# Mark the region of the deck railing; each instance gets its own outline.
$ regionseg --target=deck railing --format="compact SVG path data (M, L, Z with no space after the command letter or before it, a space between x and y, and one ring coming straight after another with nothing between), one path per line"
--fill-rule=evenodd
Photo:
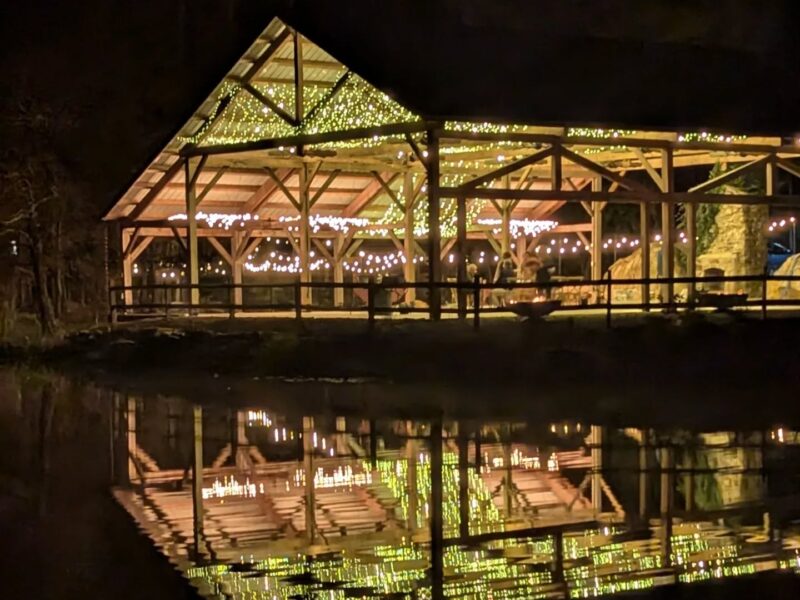
M770 307L800 307L800 276L776 275L752 275L634 279L614 279L608 274L603 280L555 280L546 282L492 283L478 281L459 283L450 281L411 283L379 282L372 278L364 282L295 282L260 284L209 283L205 284L152 284L128 286L110 286L109 291L110 322L115 323L121 317L187 316L216 313L234 316L238 313L291 311L298 321L311 311L337 312L363 314L372 326L376 317L386 315L424 313L437 320L441 314L457 314L461 319L471 318L475 327L479 327L481 315L495 313L518 313L516 294L538 294L537 301L550 298L561 300L553 312L604 311L609 326L613 312L629 310L692 310L703 306L724 309L758 307L764 319ZM425 303L405 302L412 290L429 298L438 295L441 300L438 310ZM771 298L768 291L770 282L778 282L777 297ZM614 296L621 289L630 299L639 296L638 301ZM740 286L735 293L724 293L721 288ZM755 295L739 291L748 286L761 294ZM191 302L192 290L197 290L198 302ZM341 290L338 303L334 299L336 290ZM125 296L135 296L132 302L125 303ZM652 290L662 290L655 298ZM232 302L235 296L241 298L241 302ZM324 293L328 298L319 300Z

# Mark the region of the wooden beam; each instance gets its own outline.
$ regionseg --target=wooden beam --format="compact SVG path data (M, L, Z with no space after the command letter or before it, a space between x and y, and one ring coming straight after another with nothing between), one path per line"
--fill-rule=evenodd
M286 197L299 212L300 208L300 204L297 199L291 193L287 188L282 179L278 177L274 170L270 167L265 167L266 171L273 180L278 188L281 190ZM300 192L304 193L302 184L300 187Z
M294 49L294 70L295 110L295 122L300 124L304 115L304 88L303 81L304 77L303 56L303 47L301 34L295 30L293 33Z
M263 94L249 83L245 83L243 86L244 89L287 123L295 127L299 125L299 122L295 120L295 118L265 94Z
M325 181L316 191L310 200L310 207L313 207L323 194L333 182L336 178L341 172L340 170L333 170L329 175Z
M789 160L778 156L776 163L778 167L795 177L800 178L800 166L793 163L789 162Z
M156 181L144 197L136 204L131 212L126 218L132 221L139 219L144 212L148 209L158 195L163 189L183 167L184 159L180 158L171 165L158 181Z
M373 171L373 175L379 183L392 202L396 205L401 212L403 212L405 208L403 204L399 200L395 192L390 187L383 179L377 171Z
M738 177L743 173L749 170L766 164L773 160L772 156L768 155L725 172L714 178L688 189L690 193L701 193L720 186L729 181Z
M562 148L561 152L564 158L590 171L599 175L608 180L616 183L625 188L642 194L649 195L653 193L650 189L635 181L631 180L625 180L622 176L591 160L566 148Z
M536 152L526 157L491 172L485 175L478 177L459 186L462 192L468 193L480 186L525 167L541 161L549 157L553 154L553 148L551 147Z
M630 149L637 157L648 174L655 183L659 189L663 189L663 181L661 176L657 170L652 165L640 147L634 147Z
M368 184L344 209L342 214L346 217L351 217L356 216L365 210L383 191L383 185L376 179ZM391 185L401 174L396 173L388 180L387 185Z
M223 167L217 171L210 181L206 184L201 192L197 195L196 202L196 206L199 206L200 204L225 173L229 167Z
M524 200L578 202L585 201L606 201L614 203L635 204L640 202L659 203L664 201L694 203L739 204L765 204L796 207L800 206L800 196L772 195L701 194L688 192L678 192L666 193L650 192L646 196L629 190L617 191L576 192L563 190L559 192L547 190L524 190L490 189L482 188L469 192L470 198L483 199L493 199L505 201ZM456 198L463 193L460 188L450 187L441 187L440 198Z
M247 213L257 213L267 201L269 197L279 186L271 176L245 201L242 208L242 212ZM284 184L292 174L292 169L278 169L275 176Z
M228 252L221 243L216 237L207 237L208 240L217 251L220 255L230 266L234 266L234 258L232 254Z
M303 118L302 124L312 121L321 108L330 103L340 90L350 78L352 76L352 72L348 70L335 82L333 86L306 114ZM305 60L303 64L309 64L315 61L309 61Z
M240 80L249 83L272 57L280 49L291 34L288 28L284 28L283 30L275 39L250 66Z
M204 155L232 154L272 149L283 147L293 147L371 138L375 136L386 136L401 135L405 133L425 131L427 123L423 121L408 123L403 123L369 127L356 128L324 133L296 135L285 137L230 144L213 145L200 147L189 143L180 150L181 156L186 157Z

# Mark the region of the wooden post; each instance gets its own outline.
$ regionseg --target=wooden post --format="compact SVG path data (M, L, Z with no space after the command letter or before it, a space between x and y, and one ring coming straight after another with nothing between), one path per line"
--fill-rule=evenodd
M602 242L603 230L602 223L603 203L594 200L591 204L591 214L592 236L591 242L592 246L591 261L591 278L596 281L600 281L603 277L602 252ZM602 192L602 178L596 177L592 179L591 188L593 192Z
M458 451L459 453L458 459L459 477L459 532L462 538L469 536L469 516L470 512L469 497L469 469L468 450L469 438L463 422L459 423Z
M429 280L429 312L431 320L439 320L441 316L441 299L440 290L437 285L441 279L441 247L439 181L440 175L438 131L430 130L428 134L427 160L429 213L428 218L428 258Z
M603 459L602 455L603 431L601 426L591 425L591 461L592 465L591 478L591 494L593 510L597 514L602 513L602 477Z
M235 306L231 310L231 316L235 316L235 311L240 310L243 303L243 290L241 286L243 282L243 264L247 257L242 255L245 249L246 236L242 232L234 231L231 238L231 255L232 261L230 266L232 274L232 282L233 286L231 294L231 303Z
M503 464L505 473L503 483L504 503L505 517L508 518L511 516L513 509L513 478L511 460L512 456L510 434L510 426L506 430L507 439L502 443L503 453Z
M132 396L128 396L126 403L126 431L127 453L127 464L128 482L133 483L139 481L139 475L136 466L137 454L137 430L136 407L136 399ZM139 482L144 486L144 481Z
M123 228L121 232L121 248L122 264L123 284L126 288L132 286L132 282L133 260L132 253L128 251L132 240L132 234L129 228ZM126 289L123 293L124 306L129 307L133 305L133 290Z
M610 269L607 273L606 298L606 324L607 328L611 328L612 316L612 301L613 297L612 280L612 273Z
M193 512L193 527L195 552L198 556L200 552L201 540L204 533L204 512L202 491L203 485L203 412L202 407L195 405L193 408L193 441L192 464L192 490Z
M442 442L442 424L440 419L435 419L431 424L430 449L431 469L430 536L431 542L432 596L433 600L443 600L443 556L444 552L443 523L443 492L442 465L443 461Z
M333 266L333 277L334 283L338 286L343 285L344 281L344 237L341 233L337 233L334 241ZM344 287L335 287L333 293L333 301L335 307L344 307Z
M459 286L457 293L458 315L459 319L466 319L467 313L467 292L463 287L466 283L466 257L467 221L466 201L466 197L458 197L456 218L457 224L457 282Z
M304 162L298 170L299 188L299 195L298 200L300 208L299 239L300 280L303 284L307 284L311 282L310 264L310 209L309 188L310 182L308 176L308 165ZM301 304L309 306L312 302L312 292L311 288L307 286L303 286L301 290Z
M643 280L641 288L641 301L643 305L649 305L650 299L650 284L645 282L651 277L650 264L650 228L648 204L645 202L640 203L640 246L642 255L641 276Z
M314 455L313 439L314 429L314 418L306 415L303 419L303 447L304 463L305 485L305 522L307 539L310 544L314 544L316 533L316 521L314 475L314 467L313 463Z
M403 186L404 210L404 228L403 249L405 261L403 266L405 283L412 284L416 282L416 266L413 260L415 256L414 239L414 217L413 219L414 195L413 174L409 171L404 174ZM405 294L406 303L411 304L416 300L416 289L412 287L408 287Z
M200 300L199 282L199 264L196 209L196 191L195 187L197 178L205 162L204 157L193 167L191 158L185 161L185 198L187 221L187 239L189 282L191 286L189 296L189 301L192 306L198 305Z
M500 205L501 227L501 237L500 242L501 256L510 251L511 247L511 235L510 230L511 210L511 206L509 202L504 202Z
M662 301L668 310L673 309L674 295L674 285L671 280L674 276L674 204L669 201L663 201L661 205L662 221L662 250L661 255L662 275L669 280L662 285ZM674 192L673 152L671 148L662 149L662 192L668 194Z
M406 443L407 475L408 502L407 513L407 527L412 534L418 527L417 519L418 501L417 472L417 445L415 440L409 439Z

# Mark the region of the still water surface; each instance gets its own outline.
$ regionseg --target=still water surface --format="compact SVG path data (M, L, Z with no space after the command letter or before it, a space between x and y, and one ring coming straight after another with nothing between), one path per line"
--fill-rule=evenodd
M47 435L65 422L76 428L91 420L91 461L102 464L107 489L157 550L207 598L578 598L610 595L706 597L716 591L727 597L747 597L753 584L768 597L797 597L800 553L800 436L785 424L758 431L704 431L619 428L572 420L559 422L451 420L445 414L420 418L377 413L363 414L271 406L268 399L254 406L233 408L197 404L176 398L130 396L71 384L38 381L34 399L47 393L58 410L20 401L19 391L9 384L4 387L2 426L33 456L45 457L59 448ZM52 464L40 468L45 480L52 476Z

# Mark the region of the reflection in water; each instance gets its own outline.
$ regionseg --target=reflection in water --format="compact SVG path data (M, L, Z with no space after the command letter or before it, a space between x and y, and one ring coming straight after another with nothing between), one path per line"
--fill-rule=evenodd
M387 596L413 598L579 598L681 586L712 580L747 581L768 574L800 574L800 447L796 430L781 425L764 432L704 432L621 429L574 422L551 423L408 420L325 414L281 414L265 406L237 410L195 406L177 399L128 397L37 375L27 375L25 391L1 379L0 430L2 482L43 516L42 548L20 557L43 556L41 585L67 571L92 582L63 593L107 585L97 597L113 597L120 575L143 564L123 539L130 523L102 505L110 470L116 498L160 550L209 598L358 598ZM55 597L29 580L22 589L27 597ZM165 588L160 579L146 593L136 586L131 597L154 597Z
M114 493L160 549L173 559L208 598L354 598L390 595L411 598L581 598L777 571L800 572L800 533L792 522L800 508L796 435L786 427L766 432L699 432L616 429L569 422L545 424L366 419L319 414L302 416L280 415L263 408L235 411L195 407L172 400L118 399L115 409L114 453L119 483Z

